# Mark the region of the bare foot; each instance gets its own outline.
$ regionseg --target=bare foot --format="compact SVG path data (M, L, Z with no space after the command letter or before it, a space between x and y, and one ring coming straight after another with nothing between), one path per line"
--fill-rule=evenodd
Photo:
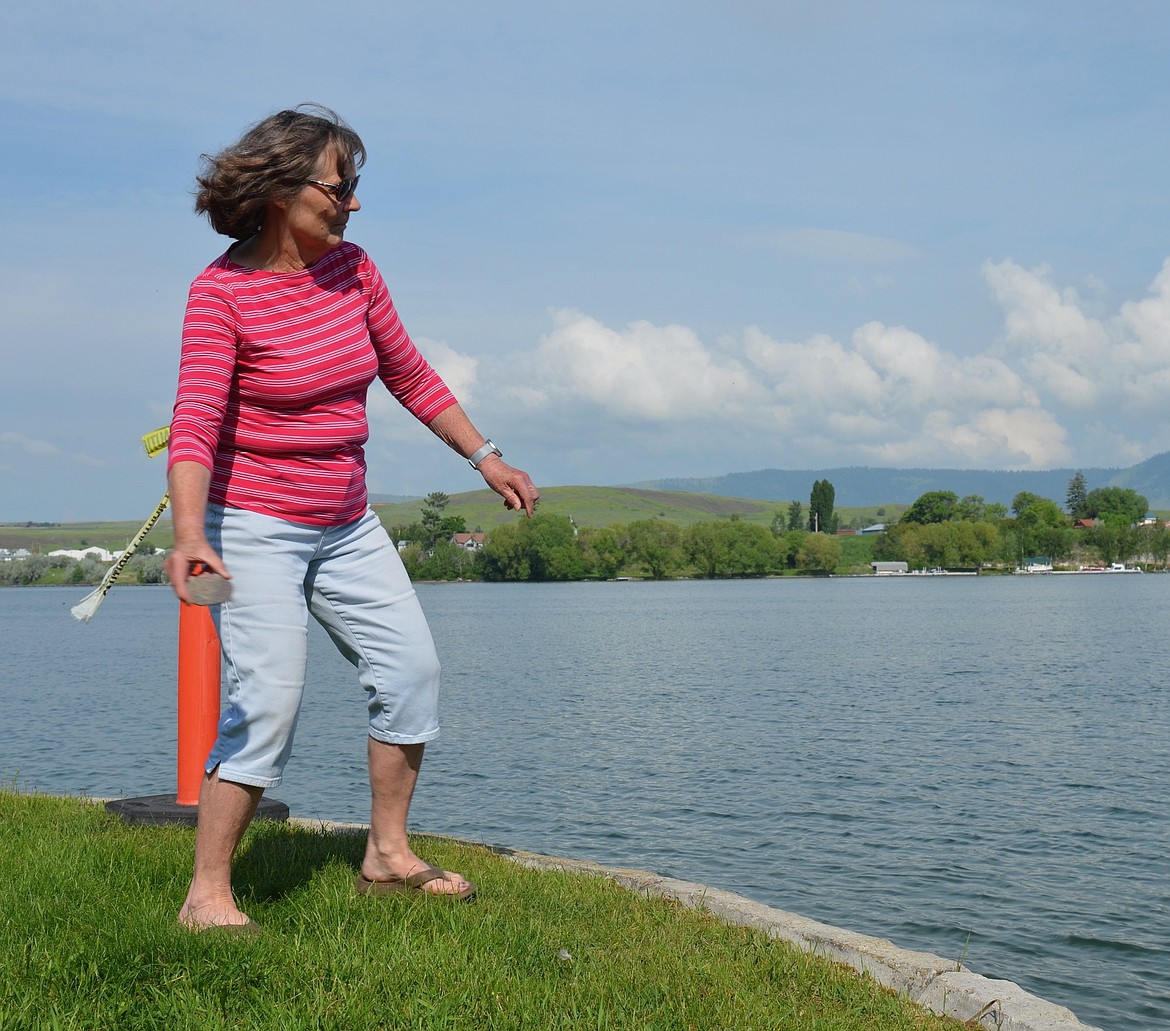
M361 875L371 882L402 880L428 869L430 865L410 852L405 863L382 861L368 853L361 866ZM437 877L425 883L419 890L438 895L459 895L474 886L459 874L444 870L441 878Z
M216 927L233 927L254 926L254 921L233 904L226 906L213 904L196 906L187 901L181 909L178 918L180 925L194 932Z
M462 894L474 886L459 874L444 870L442 878L436 878L427 882L422 886L421 890L437 895L457 895Z

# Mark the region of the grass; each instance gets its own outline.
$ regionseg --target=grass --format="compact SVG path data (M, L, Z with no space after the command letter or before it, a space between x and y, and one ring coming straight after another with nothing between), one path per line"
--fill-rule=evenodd
M255 938L181 931L174 921L189 875L193 832L182 827L132 827L87 802L0 790L0 921L0 1027L6 1029L321 1029L415 1028L420 1029L817 1029L821 1031L952 1031L963 1025L925 1013L853 971L668 901L624 891L605 879L525 868L483 849L430 837L415 843L427 859L464 873L480 885L480 898L469 906L416 896L360 898L351 889L364 838L264 822L250 827L237 860L237 890L242 905L265 929Z
M91 546L103 547L109 550L124 549L151 511L147 507L138 521L87 522L29 526L21 523L0 523L0 548L18 549L22 547L40 555L58 549L78 549ZM173 531L168 514L153 529L145 541L146 545L169 548L173 543Z

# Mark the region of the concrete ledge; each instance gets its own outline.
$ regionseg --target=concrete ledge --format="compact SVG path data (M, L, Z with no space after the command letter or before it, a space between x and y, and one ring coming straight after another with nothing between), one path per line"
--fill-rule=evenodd
M853 968L931 1012L968 1022L971 1026L1006 1031L1102 1031L1079 1021L1072 1011L1033 996L1011 981L987 979L937 955L900 949L890 941L845 930L767 906L731 892L636 870L605 867L595 863L548 856L496 847L495 852L527 867L566 871L608 878L628 889L650 895L671 898L691 908L707 912L729 924L752 927L807 951Z

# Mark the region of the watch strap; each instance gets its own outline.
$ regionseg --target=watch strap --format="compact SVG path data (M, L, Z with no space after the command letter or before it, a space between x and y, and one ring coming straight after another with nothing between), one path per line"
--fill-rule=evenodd
M484 444L469 456L467 460L473 469L477 470L481 462L490 454L494 454L499 457L502 457L502 452L498 447L491 439L487 439Z

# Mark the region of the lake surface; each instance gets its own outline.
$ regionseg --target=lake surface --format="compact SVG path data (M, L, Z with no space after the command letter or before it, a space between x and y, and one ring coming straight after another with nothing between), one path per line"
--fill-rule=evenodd
M419 585L444 666L443 737L429 748L411 818L414 829L653 871L730 890L765 903L959 961L985 976L1006 978L1105 1029L1170 1027L1170 576L896 578L540 585ZM131 797L174 791L176 603L167 588L115 588L91 624L76 623L68 610L88 588L0 588L0 777L49 792ZM366 821L364 696L321 632L314 631L307 700L284 785L272 792L301 817Z

